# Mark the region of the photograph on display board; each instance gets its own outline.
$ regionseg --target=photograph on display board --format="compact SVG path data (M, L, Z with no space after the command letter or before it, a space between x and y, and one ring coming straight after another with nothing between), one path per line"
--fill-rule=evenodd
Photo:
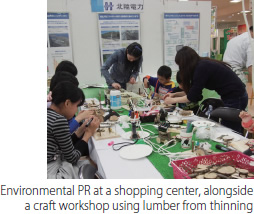
M62 33L60 34L49 34L49 37L50 47L69 47L69 35L66 33Z

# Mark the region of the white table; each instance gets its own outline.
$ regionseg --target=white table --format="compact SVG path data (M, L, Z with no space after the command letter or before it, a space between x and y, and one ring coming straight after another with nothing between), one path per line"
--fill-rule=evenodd
M135 160L129 160L121 158L118 151L113 151L112 146L108 146L108 143L113 140L115 144L116 143L124 142L129 141L121 138L117 138L102 140L95 140L93 137L89 142L90 158L96 163L98 167L98 171L102 176L103 178L110 179L161 179L163 178L157 170L147 158L143 158ZM197 120L207 120L206 118L202 118L195 116L190 117L183 117L183 119L189 119L194 121ZM218 131L231 131L231 130L216 123ZM125 131L118 125L116 125L116 132L120 135ZM245 137L240 136L241 140Z
M108 143L113 140L115 144L116 143L124 142L129 141L121 138L117 138L102 140L95 140L93 137L89 142L90 158L97 164L99 173L105 178L110 179L131 179L129 178L136 179L160 179L164 178L161 175L147 158L143 158L135 160L129 160L121 158L119 154L120 150L116 151L112 150L112 146L108 146ZM116 124L116 132L120 135L124 132L120 126Z

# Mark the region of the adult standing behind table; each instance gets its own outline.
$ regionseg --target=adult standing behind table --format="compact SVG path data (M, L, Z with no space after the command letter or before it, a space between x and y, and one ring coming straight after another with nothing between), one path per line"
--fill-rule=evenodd
M180 77L182 81L183 90L186 94L185 96L172 98L169 94L165 95L164 99L166 104L180 103L195 102L202 100L202 91L205 87L210 90L214 90L220 95L223 102L226 107L230 107L239 109L244 110L247 106L248 100L248 96L246 91L245 86L239 78L231 69L227 63L205 57L201 57L197 54L195 50L187 46L185 46L178 51L175 57L175 61L179 68ZM240 123L235 123L227 121L222 121L222 124L230 128L242 133L243 130Z
M243 83L247 83L247 81L246 77L244 73L244 68L247 68L251 78L252 76L252 66L253 60L252 56L253 56L250 43L248 32L246 32L230 40L227 44L227 46L223 57L223 61L224 61L231 65L232 69L239 77L243 82ZM251 26L250 28L250 32L252 39L253 37L253 26Z
M101 68L101 72L103 76L104 76L109 87L110 88L120 89L121 88L126 89L126 83L134 84L136 81L137 76L139 75L139 71L142 64L143 59L142 54L142 49L141 45L135 42L130 44L127 48L123 48L116 51L108 58Z

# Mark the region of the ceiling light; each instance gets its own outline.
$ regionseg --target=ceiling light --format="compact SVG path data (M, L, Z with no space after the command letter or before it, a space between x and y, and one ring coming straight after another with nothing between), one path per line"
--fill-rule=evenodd
M231 0L230 3L236 3L241 2L241 0Z
M246 12L244 13L249 13L251 11L245 10L247 11L241 11L241 13Z
M221 20L223 22L226 20Z
M187 0L178 0L181 1L189 1Z

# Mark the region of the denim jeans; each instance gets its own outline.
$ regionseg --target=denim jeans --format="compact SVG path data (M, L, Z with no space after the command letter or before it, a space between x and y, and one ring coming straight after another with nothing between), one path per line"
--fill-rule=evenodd
M248 104L248 95L246 91L243 96L237 98L231 99L223 100L225 107L236 108L236 109L245 110ZM243 134L243 130L244 130L242 126L241 127L241 122L234 122L222 120L221 124L238 132L242 134Z

